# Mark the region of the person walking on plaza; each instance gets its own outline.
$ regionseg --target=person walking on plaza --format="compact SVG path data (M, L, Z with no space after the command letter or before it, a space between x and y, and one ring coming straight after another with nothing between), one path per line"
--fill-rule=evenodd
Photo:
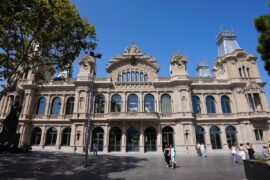
M165 162L167 163L167 167L170 167L170 158L171 160L170 151L170 146L167 144L164 149L164 154Z
M95 142L93 145L93 150L94 156L97 156L97 144Z
M246 144L246 148L248 152L249 158L250 159L255 159L254 152L255 154L255 152L252 147L252 146L249 142Z
M270 153L267 147L268 146L263 146L262 155L263 155L263 159L268 160L270 160Z
M176 167L176 153L175 148L171 145L170 144L170 148L171 162L171 167L174 168Z
M200 145L200 152L202 157L206 157L205 154L205 146L202 142Z
M238 154L242 159L243 160L247 159L246 158L246 148L242 145L244 144L240 144L240 145L239 149Z
M233 163L236 164L237 162L237 149L235 145L234 144L231 148L231 152L233 160Z
M197 149L198 156L201 156L200 147L200 143L198 142L196 146L196 151Z

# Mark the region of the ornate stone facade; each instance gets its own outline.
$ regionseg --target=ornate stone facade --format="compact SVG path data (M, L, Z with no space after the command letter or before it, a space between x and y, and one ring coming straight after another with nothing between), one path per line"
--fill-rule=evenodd
M170 77L158 77L159 66L154 58L141 52L137 45L133 44L125 49L123 54L110 59L106 69L109 75L107 78L95 77L96 71L95 58L88 56L83 57L79 62L80 70L76 79L66 78L57 81L52 78L45 86L35 85L30 72L26 78L21 80L18 91L7 95L0 101L0 118L2 122L10 110L11 104L19 101L23 106L19 122L18 131L21 135L19 145L30 144L36 149L61 149L73 151L83 151L86 143L88 128L90 133L89 144L97 143L99 151L108 152L118 151L125 152L135 151L144 152L161 152L166 143L174 145L178 153L189 154L196 154L196 142L205 143L208 153L228 152L231 145L250 142L258 151L270 138L270 114L266 97L264 91L264 85L259 74L256 62L256 57L247 53L242 49L235 49L229 53L216 57L213 77L189 77L186 67L188 61L186 57L178 53L172 56L170 63ZM223 40L219 38L219 43Z

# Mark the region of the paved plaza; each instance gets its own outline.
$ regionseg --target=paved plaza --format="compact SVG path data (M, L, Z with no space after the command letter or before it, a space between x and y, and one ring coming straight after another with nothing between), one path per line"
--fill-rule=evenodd
M177 156L177 166L175 169L167 168L162 155L160 154L149 154L132 153L122 154L101 154L97 157L89 156L89 166L84 169L84 155L82 154L55 152L32 152L25 154L0 154L0 179L14 179L18 178L29 179L84 179L93 180L97 179L112 180L163 180L186 179L190 180L197 179L201 180L205 179L210 180L220 180L224 179L233 180L238 180L245 179L244 171L242 163L232 164L230 155L212 155L204 158L193 156Z

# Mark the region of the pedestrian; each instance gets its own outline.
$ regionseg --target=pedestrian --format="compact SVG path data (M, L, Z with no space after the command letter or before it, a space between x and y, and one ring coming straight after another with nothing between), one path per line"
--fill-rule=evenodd
M239 149L238 154L242 159L243 160L247 159L246 158L246 148L242 145L244 144L240 144L240 145Z
M198 142L196 146L196 151L197 149L198 156L201 156L200 147L200 143Z
M93 150L94 156L97 156L97 144L95 142L93 145Z
M200 153L202 157L206 157L205 154L205 146L202 142L200 145Z
M233 163L236 164L237 162L237 150L236 145L232 145L231 150L232 157L233 159Z
M263 155L263 159L268 160L270 160L270 152L268 151L267 146L263 146L262 155Z
M246 144L246 148L249 156L249 159L255 159L254 153L255 153L254 149L253 149L251 144L249 142Z
M170 148L171 162L171 167L174 168L176 167L176 153L175 148L171 145L170 144Z
M167 167L170 167L170 158L171 160L170 152L170 148L169 144L166 144L164 150L164 154L165 162L167 163Z

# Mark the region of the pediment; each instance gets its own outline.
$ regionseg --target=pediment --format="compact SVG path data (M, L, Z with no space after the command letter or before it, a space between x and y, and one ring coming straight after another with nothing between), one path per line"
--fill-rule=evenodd
M149 54L143 53L142 53L140 48L138 47L133 43L132 42L131 46L126 48L122 54L112 58L109 60L109 64L106 67L107 72L109 73L113 71L114 69L118 67L122 64L130 63L132 65L141 64L139 63L145 64L152 67L156 72L157 73L159 72L160 68L156 61L154 57L147 55Z

